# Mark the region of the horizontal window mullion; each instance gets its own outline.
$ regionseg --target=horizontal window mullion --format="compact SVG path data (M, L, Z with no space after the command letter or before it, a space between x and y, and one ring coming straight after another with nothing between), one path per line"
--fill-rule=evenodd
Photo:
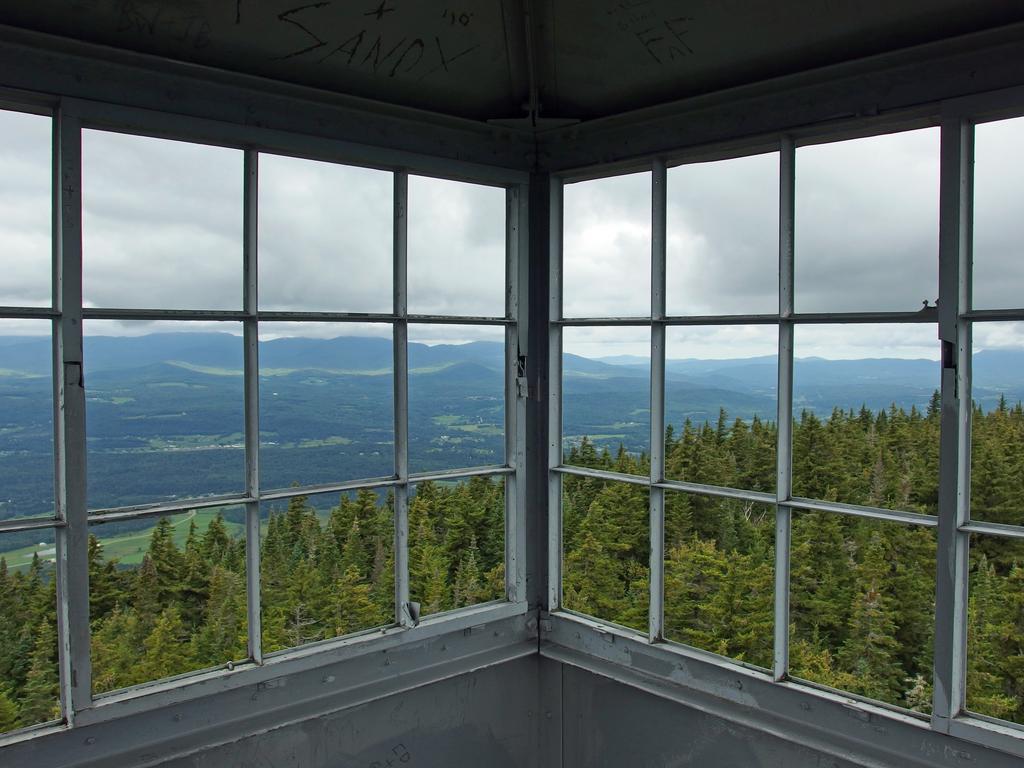
M371 313L300 311L265 310L256 312L254 317L260 321L295 322L335 322L339 323L350 322L393 322L398 319L396 315L387 313Z
M610 471L565 465L553 467L552 471L562 474L596 478L600 479L624 482L637 485L651 486L650 476L639 476Z
M629 326L650 326L654 321L649 317L598 317L594 318L564 318L560 320L554 320L551 324L569 327L598 326L618 325Z
M661 482L654 483L653 486L659 488L690 493L707 496L738 499L774 505L776 501L776 494L753 491L681 481L666 480Z
M0 306L0 318L7 319L55 319L61 316L60 311L50 307L31 307L9 306Z
M388 477L368 478L335 483L330 483L299 486L261 491L256 501L273 501L318 494L341 492L366 489L390 487L400 484L395 476Z
M393 314L383 313L319 312L305 311L259 311L254 315L241 310L190 310L154 309L85 308L82 315L86 319L122 320L196 320L241 321L254 318L261 321L314 322L337 322L382 323L393 322L401 318ZM407 315L408 322L430 324L487 325L500 326L515 325L514 319L500 317L437 315ZM10 308L10 317L45 318L59 317L59 313L52 309ZM0 308L0 317L5 316L5 308Z
M972 521L959 526L957 530L963 533L971 533L988 535L1009 538L1017 538L1024 539L1024 527L998 523L990 523L979 521Z
M205 509L241 505L257 500L246 495L242 494L176 500L172 502L113 508L104 508L89 512L89 523L98 523L182 513L199 509Z
M45 518L29 518L0 520L0 533L53 528L61 528L66 525L65 521L52 517Z
M243 310L191 310L157 309L87 308L82 308L82 315L84 320L187 320L200 321L204 320L225 321L241 321L247 319L248 315Z
M780 322L779 316L775 314L755 314L739 315L733 314L731 315L680 316L670 316L655 322L659 322L669 326L733 325L774 325Z
M490 465L433 472L410 473L407 482L412 483L431 481L443 481L480 476L503 475L511 474L516 471L512 465Z
M795 497L783 502L784 505L794 509L814 511L821 511L852 516L906 523L928 527L937 527L939 518L925 514L899 510L894 510L836 502L819 501L800 497Z
M1001 320L1018 321L1024 320L1024 309L1009 309L979 309L967 311L960 314L960 318L964 320L983 321L997 321Z
M878 323L935 323L938 319L938 311L936 307L930 307L926 309L913 312L847 312L825 313L802 313L796 312L786 318L796 323L811 324Z
M411 314L406 317L409 323L434 324L480 325L506 326L514 325L516 321L510 318L479 316L422 315Z

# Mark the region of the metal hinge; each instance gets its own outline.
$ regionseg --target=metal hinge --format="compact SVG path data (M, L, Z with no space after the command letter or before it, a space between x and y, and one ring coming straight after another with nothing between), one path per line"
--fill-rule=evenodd
M519 355L517 359L516 384L518 398L528 398L528 383L526 377L526 355Z

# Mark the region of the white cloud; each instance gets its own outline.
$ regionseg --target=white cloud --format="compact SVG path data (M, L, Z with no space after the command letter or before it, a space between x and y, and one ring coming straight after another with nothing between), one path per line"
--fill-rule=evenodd
M650 311L651 191L651 176L648 172L575 183L565 186L563 201L564 234L563 239L563 314L567 317L600 317L648 315Z
M667 277L666 302L668 315L753 314L772 314L778 312L778 219L779 157L778 152L754 156L681 166L669 170L667 182Z
M408 188L408 312L415 314L481 316L501 317L505 315L505 189L417 176L410 176Z
M238 150L91 130L85 130L82 139L83 259L83 296L86 306L167 309L240 309L242 301L242 211L243 153Z
M975 142L974 269L973 291L975 308L1024 308L1024 191L1024 118L977 125Z
M926 299L934 303L938 289L939 129L926 129L798 148L796 162L795 300L797 312L880 311L916 311Z
M242 255L242 151L95 131L83 135L85 286L87 305L115 307L234 309L241 308ZM799 311L916 310L923 299L935 300L937 264L938 131L925 130L798 149L797 169L797 307ZM387 312L391 311L393 178L391 173L271 155L260 155L260 308ZM670 168L668 191L668 307L670 314L773 313L777 304L778 154L770 154ZM504 307L505 189L413 176L409 180L409 310L426 314L502 315ZM565 312L567 316L647 315L650 299L651 175L640 173L572 184L565 189ZM47 304L50 278L50 119L0 111L0 305ZM975 285L979 307L1024 305L1024 262L1017 250L1024 239L1024 220L1019 211L1024 173L1024 118L978 126ZM935 357L938 351L933 326L862 326L853 329L801 328L796 355ZM669 357L703 357L757 354L774 345L775 327L672 328ZM567 329L566 350L589 355L650 354L647 329ZM501 328L455 325L414 327L412 334L429 344L501 337ZM133 334L165 330L237 330L237 323L90 323L94 333ZM298 326L266 326L263 335L389 335L389 327L318 323ZM976 346L1015 346L1023 342L1016 325L977 324ZM2 328L8 333L48 333L46 322L6 321Z
M51 303L51 171L50 162L51 142L51 119L40 116L0 111L0 274L0 305L45 306Z
M393 173L273 155L260 156L259 256L260 306L266 310L338 311L388 313L392 312L393 234Z

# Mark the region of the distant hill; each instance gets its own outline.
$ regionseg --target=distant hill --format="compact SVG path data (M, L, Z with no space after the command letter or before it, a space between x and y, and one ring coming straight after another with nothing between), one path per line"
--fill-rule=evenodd
M85 336L84 350L87 373L136 370L156 364L175 363L215 372L241 372L243 351L241 337L225 333L157 333L140 336ZM289 337L260 341L259 350L260 366L270 374L302 370L374 375L390 370L394 361L391 339L343 336L329 339ZM938 362L925 359L876 358L849 360L835 360L812 357L795 360L796 388L839 387L848 392L860 386L870 393L932 390L938 387ZM670 381L689 382L743 392L760 392L775 386L777 376L775 356L727 359L667 359L666 370ZM464 344L409 344L409 366L412 371L434 371L460 363L470 363L488 370L504 370L504 350L501 342L478 341ZM985 350L974 356L973 366L976 388L1014 392L1024 389L1024 350ZM593 359L566 353L562 367L568 379L646 379L649 366L647 357L625 355ZM49 374L50 344L48 337L0 336L0 372L42 375Z
M89 501L92 506L125 505L206 493L234 493L244 488L242 339L227 333L157 333L136 337L86 336L84 353L87 406ZM341 337L331 339L281 338L259 342L261 473L265 489L393 474L393 347L389 338ZM503 463L504 350L501 342L480 341L466 344L409 344L409 453L412 472ZM51 352L49 338L0 336L0 519L16 514L37 514L52 509L52 413L49 370ZM565 439L570 442L588 434L599 446L636 452L649 450L649 365L646 357L624 356L596 359L565 353L563 363ZM794 405L797 417L803 409L826 417L836 406L844 409L925 408L940 381L937 361L900 359L834 360L808 358L795 361ZM777 369L774 356L720 360L678 358L666 362L666 419L673 425L717 420L721 408L732 418L776 420ZM973 399L989 410L1004 396L1012 403L1024 399L1024 350L990 350L975 355Z

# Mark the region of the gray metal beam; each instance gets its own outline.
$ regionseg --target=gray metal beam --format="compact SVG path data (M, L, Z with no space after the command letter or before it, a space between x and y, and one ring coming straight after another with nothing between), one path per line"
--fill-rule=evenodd
M650 407L650 465L649 520L650 553L649 562L649 615L648 638L652 643L663 639L664 629L665 489L654 484L665 481L665 380L666 326L660 322L666 315L667 178L667 169L663 160L657 159L652 165L651 264L651 288Z
M562 465L562 329L557 323L562 317L563 221L563 183L559 177L548 177L548 247L546 313L548 319L547 396L547 512L548 516L547 545L547 592L546 607L548 611L556 610L561 605L562 571L562 475L554 470Z
M505 462L515 470L505 476L505 552L506 596L511 601L526 600L526 552L528 545L525 534L526 459L525 455L527 386L526 366L528 362L528 328L526 324L527 310L524 298L528 296L529 274L528 250L529 236L529 185L516 185L509 188L506 195L506 317L516 322L506 327L505 342Z
M359 156L364 163L391 167L395 164L448 176L473 164L520 170L524 181L532 164L534 143L531 133L510 128L497 129L485 124L294 85L51 36L0 25L0 87L96 101L96 119L114 120L122 105L165 113L162 117L153 113L155 130L167 134L181 127L175 116L209 119L210 138L235 141L241 146L262 134L269 146L276 137L280 152L304 146L309 151L321 139L337 148L344 141L356 152L343 151L338 160ZM250 140L228 138L239 133L230 126L243 126Z
M259 154L253 150L246 150L244 158L243 209L243 308L246 314L243 324L243 369L245 436L246 495L254 500L245 504L245 527L248 647L249 658L258 664L262 662L260 578L260 483L259 463L260 441L259 390L258 265Z
M941 389L942 407L941 413L938 528L936 563L936 634L934 642L933 728L948 733L952 722L965 706L967 595L969 534L959 530L969 516L971 399L971 343L970 322L958 319L961 311L970 310L972 169L973 163L973 129L964 119L950 118L942 124L940 156L940 233L939 246L940 312L939 335L943 350Z
M409 491L408 438L408 327L407 314L408 194L408 175L405 171L394 172L393 293L393 311L396 317L393 327L393 359L394 459L396 483L394 490L394 531L395 623L402 627L413 627L418 620L410 606L408 503Z
M91 696L88 565L88 518L86 504L86 403L83 358L83 330L82 326L81 129L78 120L57 111L54 165L58 169L53 190L57 196L55 242L59 289L57 309L62 313L56 327L54 364L59 410L57 416L59 425L57 462L60 472L57 494L58 516L66 525L56 531L59 652L63 706L66 720L73 724L79 712L90 706Z
M525 535L527 539L527 598L532 607L547 605L550 578L554 575L549 570L548 558L550 545L548 519L553 512L549 506L549 413L550 363L549 350L551 333L548 321L551 242L550 228L551 182L549 175L538 174L531 177L529 207L529 236L526 255L529 264L528 285L525 290L529 353L526 366L526 384L527 388L525 444L526 470L526 484L523 501L526 515Z
M707 153L706 145L734 142L734 149L749 146L754 153L764 146L759 137L801 126L809 134L822 135L832 123L845 123L858 116L860 124L873 124L883 132L889 120L915 116L915 111L927 115L934 102L1019 86L1024 82L1024 37L1019 24L731 89L542 133L538 137L538 156L547 159L546 168L553 172L615 168L615 164L630 165L658 155L672 158L692 147Z
M780 144L779 243L779 313L777 414L777 458L775 548L774 631L773 672L774 680L782 680L787 676L789 667L790 557L792 510L787 504L792 495L792 461L794 326L793 316L795 312L794 290L795 198L795 147L792 137L782 137Z

